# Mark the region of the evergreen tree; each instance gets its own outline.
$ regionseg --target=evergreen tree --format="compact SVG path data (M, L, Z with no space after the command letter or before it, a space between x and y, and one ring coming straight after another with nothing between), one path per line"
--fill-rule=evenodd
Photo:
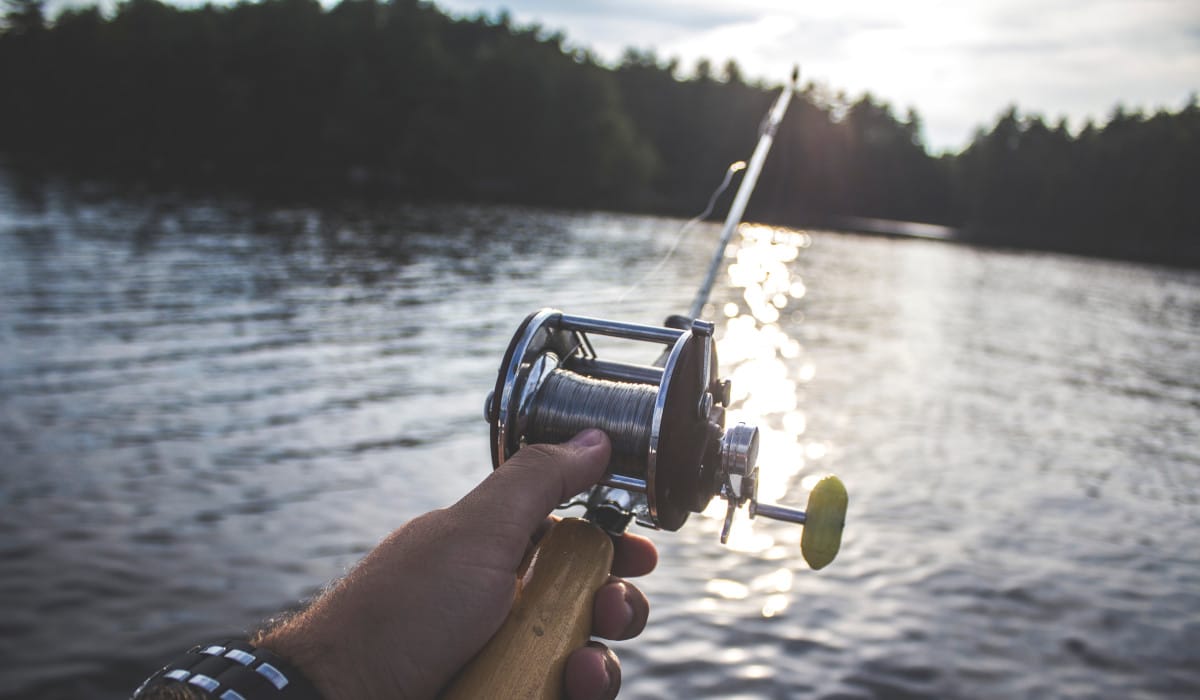
M575 206L636 208L687 215L701 207L729 164L749 156L777 88L747 82L736 61L726 61L717 77L709 60L698 60L690 77L681 76L679 61L630 48L612 70L540 26L519 27L507 13L456 20L421 0L346 0L326 8L316 0L273 0L183 8L152 0L123 0L108 17L95 8L69 8L48 22L42 0L6 0L0 37L0 152L9 164L173 185L199 184L305 193L367 186L407 195L489 199ZM811 84L796 94L748 213L754 219L797 225L827 222L833 217L878 217L962 225L973 240L1200 262L1200 113L1195 96L1180 111L1143 114L1117 105L1104 124L1086 123L1079 133L1010 107L960 154L933 158L923 148L920 115L911 108L899 119L889 104L868 94L855 98Z

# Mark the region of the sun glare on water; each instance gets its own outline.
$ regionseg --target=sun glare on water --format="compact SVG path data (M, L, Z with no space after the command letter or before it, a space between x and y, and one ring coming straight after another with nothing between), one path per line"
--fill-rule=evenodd
M726 418L727 427L742 421L759 427L760 435L758 499L764 503L802 504L801 489L808 490L821 475L806 473L826 452L825 444L806 440L807 420L797 399L801 386L815 377L816 368L804 359L804 347L780 326L781 317L791 304L806 294L805 284L794 273L792 264L812 241L806 233L758 225L742 225L740 244L731 246L726 255L734 260L728 267L729 286L742 291L740 300L726 302L721 309L725 318L717 346L723 376L732 381L732 404ZM752 524L744 511L735 516L728 543L730 548L772 559L798 559L800 528L765 526L762 521ZM791 570L786 568L769 583L750 587L764 595L763 616L782 614L787 604L785 594L791 585ZM719 521L725 517L725 501L714 500L703 516ZM709 592L727 598L730 592L725 585L716 582ZM751 590L739 590L739 595L749 595Z

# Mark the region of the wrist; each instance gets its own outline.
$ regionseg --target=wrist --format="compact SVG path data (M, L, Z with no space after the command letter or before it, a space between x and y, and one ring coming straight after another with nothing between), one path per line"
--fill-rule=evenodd
M261 648L268 649L298 668L320 693L323 700L354 700L371 697L362 683L358 682L362 677L362 670L355 654L348 651L345 645L320 633L301 618L292 620L276 628L261 634L254 641Z
M222 700L324 700L314 686L295 666L268 649L255 646L241 640L226 640L216 643L194 647L148 678L134 694L135 699L161 696L164 690L188 691L182 695L201 693L204 697Z

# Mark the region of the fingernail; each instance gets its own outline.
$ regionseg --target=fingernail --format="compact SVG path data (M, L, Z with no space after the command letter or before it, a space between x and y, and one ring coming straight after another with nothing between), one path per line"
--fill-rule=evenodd
M574 436L568 443L573 446L587 448L595 447L603 443L605 439L605 434L601 431L597 429L587 429Z
M617 693L617 689L620 688L620 667L617 663L617 659L613 657L611 653L606 653L604 659L604 667L605 673L608 677L608 684L607 688L609 693Z
M605 697L615 698L618 693L621 686L621 669L618 661L614 653L610 650L606 650L604 657L604 664L605 670L608 680Z
M587 646L601 650L605 680L604 686L596 689L598 694L593 696L601 700L615 696L620 687L621 675L621 670L615 656L609 648L602 643L593 640L586 643Z

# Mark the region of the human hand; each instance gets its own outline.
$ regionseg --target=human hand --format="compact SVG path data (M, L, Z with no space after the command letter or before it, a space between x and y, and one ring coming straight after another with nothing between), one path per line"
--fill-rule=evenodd
M262 636L257 643L298 665L328 700L387 698L432 698L482 648L504 621L513 603L518 567L553 519L547 517L556 505L598 481L609 459L610 443L602 432L590 429L561 445L529 446L516 454L455 505L420 516L389 535L348 576L316 600L306 611ZM657 563L657 553L649 539L627 534L615 542L612 577L595 593L592 634L612 640L628 639L642 632L648 613L648 601L637 588L618 577L648 574ZM595 641L571 654L564 671L564 693L570 700L614 699L620 685L620 666L613 652Z

